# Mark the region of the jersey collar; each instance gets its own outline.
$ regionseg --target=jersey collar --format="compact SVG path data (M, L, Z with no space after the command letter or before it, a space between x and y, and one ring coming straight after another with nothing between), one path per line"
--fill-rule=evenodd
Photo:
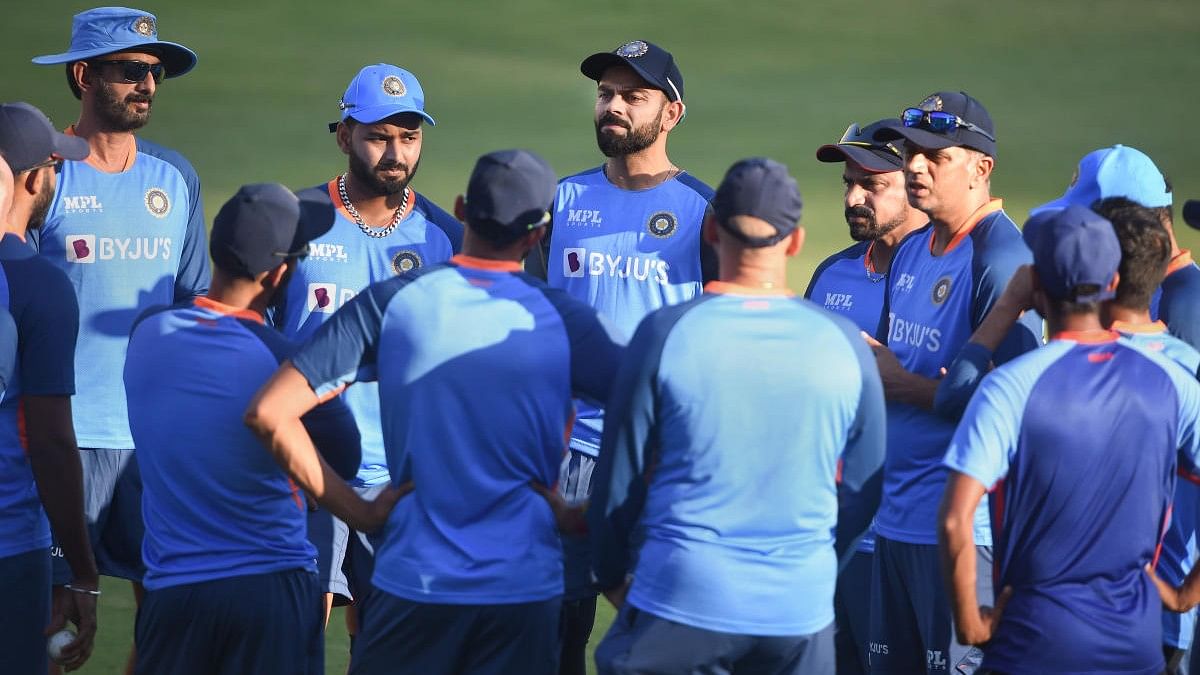
M1112 322L1111 329L1120 333L1131 334L1160 334L1166 332L1167 328L1166 324L1161 321L1155 321L1148 323L1132 323L1118 320Z
M1088 331L1064 331L1051 336L1051 340L1068 340L1083 344L1102 344L1116 341L1121 336L1113 330L1090 330Z
M760 288L745 286L728 282L716 281L711 281L704 285L705 293L718 294L764 296L789 297L794 296L794 292L786 288Z
M1190 265L1193 261L1191 252L1187 249L1182 249L1177 255L1172 258L1168 265L1165 276L1169 276L1174 273Z
M265 324L264 318L258 313L248 309L234 307L214 300L206 296L197 296L193 301L195 306L212 311L219 314L250 320L260 324Z
M523 266L519 262L495 260L475 257L462 254L457 254L450 258L450 262L462 267L480 270L498 272L519 272L523 271Z
M955 234L947 245L942 255L949 253L958 246L985 217L1003 208L1003 201L999 198L995 198L981 206L969 216L963 227ZM929 250L932 255L936 236L936 229L931 229L931 236L929 242Z

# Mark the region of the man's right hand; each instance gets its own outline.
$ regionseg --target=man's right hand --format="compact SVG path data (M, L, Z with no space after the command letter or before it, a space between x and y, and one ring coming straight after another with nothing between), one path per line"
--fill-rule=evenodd
M77 632L75 639L63 649L59 662L65 671L73 671L84 665L92 653L97 626L96 610L98 596L71 590L64 586L53 587L51 621L44 631L47 638L65 628L68 621L75 625ZM73 581L72 586L80 588L98 589L98 580L88 583L81 581Z
M389 485L370 502L359 498L353 516L345 520L352 529L366 533L372 533L382 528L395 505L400 499L413 491L415 485L411 480L399 486Z

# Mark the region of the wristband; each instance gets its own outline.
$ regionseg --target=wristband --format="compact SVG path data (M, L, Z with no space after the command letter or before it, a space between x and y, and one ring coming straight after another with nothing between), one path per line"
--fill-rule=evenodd
M103 593L98 589L88 589L76 587L66 583L65 588L70 591L77 593L98 597Z

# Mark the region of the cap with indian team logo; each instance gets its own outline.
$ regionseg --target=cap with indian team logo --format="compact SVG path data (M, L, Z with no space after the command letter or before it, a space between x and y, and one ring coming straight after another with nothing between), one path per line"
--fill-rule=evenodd
M670 101L683 101L684 91L683 77L677 66L671 53L652 43L642 40L633 40L622 45L611 52L600 52L587 57L581 64L580 69L583 74L594 81L599 81L606 69L614 65L625 65L631 68L641 77L656 88L662 90Z
M31 60L38 65L70 63L118 52L130 51L151 53L160 58L164 66L166 78L178 77L190 71L196 65L197 57L193 51L177 43L158 40L156 16L143 10L121 7L100 7L76 14L73 19L70 44L66 52L35 57Z
M424 109L425 99L422 87L415 76L407 70L393 65L380 63L363 67L350 83L339 102L342 120L350 118L368 125L400 113L415 113L433 126L437 123ZM329 127L331 132L336 130L337 123L331 123Z

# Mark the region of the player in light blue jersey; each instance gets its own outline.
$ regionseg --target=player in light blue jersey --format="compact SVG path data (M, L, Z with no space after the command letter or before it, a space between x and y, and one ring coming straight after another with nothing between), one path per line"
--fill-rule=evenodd
M925 214L909 205L905 191L902 156L895 143L874 141L873 132L892 122L888 118L863 127L852 123L839 142L821 146L816 153L818 161L844 164L843 174L845 218L855 244L829 257L818 266L805 293L806 298L854 322L860 329L878 340L885 339L884 307L887 275L895 249L906 236L927 222ZM871 558L874 549L874 534L872 530L860 541L857 553L840 574L836 598L838 675L851 675L868 672Z
M936 509L947 475L941 460L965 404L991 361L1002 363L1041 344L1041 320L1033 311L1024 315L993 353L967 341L1002 293L1014 271L1031 258L1014 222L1004 212L1001 200L991 198L990 181L997 146L991 117L979 101L962 92L938 92L902 112L901 118L875 134L877 141L903 141L906 189L910 204L930 217L930 225L908 236L894 254L888 280L888 327L885 346L873 341L888 400L888 455L884 475L884 496L874 524L877 534L873 579L870 659L873 673L972 672L979 662L980 651L955 641L950 609L941 580L937 551ZM985 507L978 512L976 540L981 567L991 565L991 536ZM981 595L990 598L989 574L979 574Z
M47 673L46 635L62 628L68 619L76 625L77 638L63 650L62 665L73 670L88 660L94 641L99 578L87 533L80 462L71 423L71 396L74 391L74 347L78 329L78 306L66 275L31 250L24 241L28 231L41 226L54 195L56 166L60 160L85 158L89 150L83 140L59 134L40 111L26 103L0 104L0 171L0 217L8 226L0 241L0 303L5 319L0 320L0 365L5 375L3 401L0 405L0 588L7 609L0 614L0 650L5 656L5 667L15 672ZM58 538L72 575L51 590L51 524ZM14 377L12 356L18 358Z
M803 245L800 194L783 164L757 157L734 164L719 187L703 232L719 253L720 281L707 284L703 297L652 313L639 325L613 387L596 476L596 492L587 512L594 550L596 582L620 612L596 652L597 671L603 674L664 673L834 673L834 592L839 559L865 531L878 502L885 443L884 399L877 369L857 326L787 292L786 263Z
M554 190L554 173L543 160L525 151L501 151L482 156L456 209L466 224L462 256L371 285L336 313L266 386L248 410L248 421L281 456L295 452L287 429L325 393L359 380L378 381L390 482L415 481L415 494L396 505L382 533L371 584L375 588L360 606L361 630L352 649L351 674L408 673L423 675L481 672L551 675L557 671L559 610L563 589L562 555L556 528L556 513L539 494L555 483L572 417L573 392L604 401L623 348L594 310L522 272L521 261L543 235Z
M298 264L294 279L271 312L272 323L290 338L302 343L343 304L370 284L448 259L461 248L462 224L410 187L421 158L425 122L433 126L434 120L425 110L424 91L414 74L393 65L376 64L363 67L350 82L340 102L341 120L329 126L342 152L348 156L348 170L329 182L300 192L304 221L322 224L325 233L311 241L309 255ZM318 550L321 582L326 589L326 606L364 597L369 592L375 545L365 534L353 531L326 511L311 512L308 531ZM357 421L362 441L362 463L351 485L367 499L379 493L388 479L380 416L378 385L365 381L349 389L344 396ZM353 610L347 612L347 625L352 637L357 632Z
M701 225L712 195L711 188L673 163L667 153L668 136L685 117L684 80L672 54L647 40L632 40L612 51L592 54L581 63L580 72L597 83L594 119L597 144L606 158L603 165L560 180L556 194L551 233L537 255L526 262L529 270L606 315L625 334L631 334L643 317L655 309L692 299L701 293L703 283L715 277L715 257L701 238ZM585 651L594 621L596 594L587 575L588 557L586 538L564 537L567 577L564 604L564 642L561 675L584 675ZM585 500L591 491L591 476L599 449L603 415L599 401L576 401L578 416L559 485L567 500Z
M156 304L169 304L203 294L210 283L199 181L193 168L179 153L136 137L133 132L147 124L162 80L182 76L195 66L196 54L182 45L158 40L156 16L142 10L105 6L75 15L67 52L34 58L37 64L65 64L68 84L81 103L80 117L67 131L87 141L91 151L86 161L64 161L58 180L58 189L43 227L29 238L39 254L66 272L78 295L81 329L75 354L77 383L73 418L84 470L85 501L93 545L101 574L131 579L140 598L142 526L140 492L121 374L130 327L141 311Z

